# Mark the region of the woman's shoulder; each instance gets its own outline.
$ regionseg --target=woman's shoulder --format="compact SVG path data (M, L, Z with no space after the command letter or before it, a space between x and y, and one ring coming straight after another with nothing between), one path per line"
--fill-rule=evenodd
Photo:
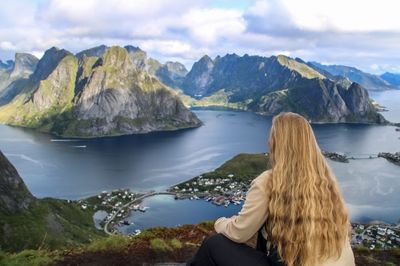
M267 185L268 181L270 178L272 171L273 170L269 169L263 172L252 181L252 185L254 184L263 186Z

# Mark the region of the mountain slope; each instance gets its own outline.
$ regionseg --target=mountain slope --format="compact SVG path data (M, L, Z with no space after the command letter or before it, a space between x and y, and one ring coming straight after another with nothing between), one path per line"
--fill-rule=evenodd
M29 191L15 168L8 160L0 150L0 250L17 251L24 249L50 248L52 249L75 245L88 242L103 235L94 228L91 212L82 210L76 202L69 202L65 200L47 199L36 199Z
M347 66L339 65L325 65L315 62L308 62L317 69L321 69L329 73L334 76L342 76L347 78L354 82L357 82L365 88L372 91L377 91L384 90L393 89L396 87L377 75L366 73L356 68Z
M18 94L0 98L2 105L0 109L0 121L9 124L29 127L64 136L80 136L85 137L128 134L164 130L172 130L197 126L201 124L197 117L184 106L174 91L169 89L155 78L139 68L133 63L127 50L120 47L110 47L100 58L93 56L80 55L81 60L67 51L54 48L49 49L39 62L35 71L25 83L19 85ZM98 54L93 49L90 54Z
M186 76L182 85L184 92L200 101L218 98L234 106L239 106L244 109L268 115L274 115L285 110L300 113L314 122L351 122L374 123L384 123L385 119L378 113L369 98L367 91L357 84L343 80L336 82L328 78L318 71L298 59L294 60L283 55L266 57L229 54L223 57L217 57L213 60L207 56L202 57L199 61L194 64L191 70ZM211 101L211 105L216 105Z

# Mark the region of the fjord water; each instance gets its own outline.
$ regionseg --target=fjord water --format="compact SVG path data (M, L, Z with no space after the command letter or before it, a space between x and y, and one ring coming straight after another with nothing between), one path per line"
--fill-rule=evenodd
M203 127L172 132L159 132L142 135L137 135L91 139L62 139L30 130L0 125L0 148L16 167L34 195L38 197L56 197L70 199L75 199L118 188L129 188L135 191L152 190L162 190L170 186L215 168L238 153L246 152L251 153L268 151L267 140L271 124L271 118L246 112L219 110L194 110L204 123ZM376 159L352 160L348 164L329 161L339 181L353 220L369 220L378 219L395 223L400 217L400 167L380 158ZM356 157L365 157L383 151L391 152L400 151L400 133L390 126L340 124L313 124L321 148L328 151L343 152ZM134 213L131 219L141 228L158 225L175 225L189 222L194 223L215 218L224 215L231 215L238 211L239 206L222 207L218 208L203 201L175 201L168 195L145 199L144 203L151 208L145 213ZM391 111L383 113L389 120L400 122L400 90L371 94L380 103Z

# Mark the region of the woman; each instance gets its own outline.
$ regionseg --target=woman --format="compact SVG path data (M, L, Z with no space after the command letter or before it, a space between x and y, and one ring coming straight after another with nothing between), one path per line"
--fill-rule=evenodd
M241 265L245 266L249 265L328 266L338 265L343 266L354 266L354 256L349 243L349 237L351 230L347 210L335 178L319 148L310 124L302 116L292 113L282 113L274 117L269 140L270 158L272 169L264 172L252 181L246 200L239 214L230 218L220 217L215 223L215 229L218 234L210 237L205 240L195 256L187 265ZM254 242L250 243L258 235L258 249L254 248Z

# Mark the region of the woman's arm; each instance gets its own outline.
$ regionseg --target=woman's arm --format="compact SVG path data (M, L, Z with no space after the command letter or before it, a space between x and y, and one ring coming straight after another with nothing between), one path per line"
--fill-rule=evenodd
M241 210L238 215L233 216L230 218L220 217L215 223L214 227L217 233L221 233L233 241L240 243L243 243L249 240L259 229L265 221L267 216L267 203L268 199L267 178L269 177L268 170L252 181L250 188L247 194L245 202Z

